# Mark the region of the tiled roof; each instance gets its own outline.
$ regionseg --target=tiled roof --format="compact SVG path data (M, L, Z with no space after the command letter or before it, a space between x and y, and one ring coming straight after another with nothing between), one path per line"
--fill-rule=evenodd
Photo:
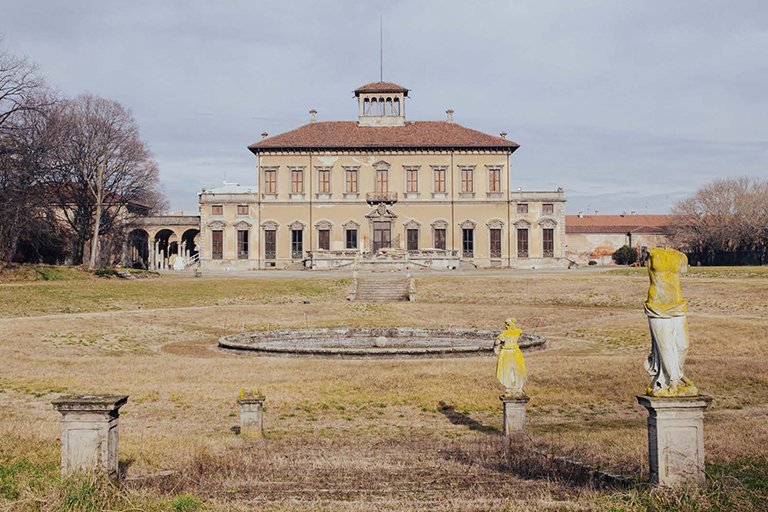
M670 215L566 215L566 233L599 233L603 234L618 233L655 233L662 234L666 232L666 227L674 216Z
M511 152L520 147L516 142L491 135L450 122L442 121L429 121L407 122L404 126L384 127L359 126L356 121L331 121L310 123L290 131L263 139L248 146L253 153L270 150L327 149L429 148L502 148Z
M379 81L366 84L355 89L355 96L359 96L360 93L407 93L409 91L407 88L391 82L383 82Z

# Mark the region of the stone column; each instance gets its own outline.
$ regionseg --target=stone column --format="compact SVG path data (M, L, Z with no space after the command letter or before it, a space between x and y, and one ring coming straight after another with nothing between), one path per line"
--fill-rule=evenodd
M61 423L61 471L64 475L80 471L95 471L106 474L111 479L118 479L118 428L119 408L127 402L128 396L124 395L72 395L60 397L51 403L62 414Z
M503 433L506 438L514 437L524 433L525 429L526 409L527 404L530 399L528 396L517 397L513 397L505 395L499 397L503 404Z
M665 397L637 396L638 402L648 410L648 431L650 482L654 484L667 485L696 484L701 485L705 484L704 460L703 423L704 411L713 398L704 395L693 397Z
M264 437L263 420L263 405L265 400L265 396L246 396L238 399L238 403L240 410L240 422L241 426L240 435L246 439L260 439Z

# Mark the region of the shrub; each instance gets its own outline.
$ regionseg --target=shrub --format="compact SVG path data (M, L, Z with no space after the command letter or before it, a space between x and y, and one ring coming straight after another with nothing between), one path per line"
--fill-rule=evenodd
M194 512L203 508L203 504L197 497L187 494L183 494L172 500L170 505L173 512Z
M629 265L637 261L637 253L635 249L629 246L625 245L618 249L612 254L612 258L615 263L621 265Z

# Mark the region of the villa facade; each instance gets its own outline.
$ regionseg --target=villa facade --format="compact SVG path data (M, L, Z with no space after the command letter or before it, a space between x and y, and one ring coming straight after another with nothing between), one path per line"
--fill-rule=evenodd
M563 191L526 192L511 188L510 158L520 145L505 137L487 134L455 123L451 109L443 121L407 121L405 114L409 90L394 83L375 82L356 89L358 120L319 122L313 109L308 124L272 137L263 132L262 139L247 147L257 158L257 186L226 185L200 192L200 231L195 240L202 269L334 268L380 263L404 263L416 267L449 269L463 267L529 268L565 265L565 200Z

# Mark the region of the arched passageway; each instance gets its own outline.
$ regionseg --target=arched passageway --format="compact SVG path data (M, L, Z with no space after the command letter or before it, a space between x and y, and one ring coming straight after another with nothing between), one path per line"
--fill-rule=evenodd
M149 235L145 229L134 229L128 233L126 241L126 249L125 266L132 268L148 269L150 252L149 241Z
M199 256L199 248L197 242L200 231L199 229L188 229L182 234L181 245L181 254L187 262L195 261Z
M153 269L165 270L172 268L178 252L178 237L175 232L169 229L161 229L155 234L153 246L153 261L151 265Z

